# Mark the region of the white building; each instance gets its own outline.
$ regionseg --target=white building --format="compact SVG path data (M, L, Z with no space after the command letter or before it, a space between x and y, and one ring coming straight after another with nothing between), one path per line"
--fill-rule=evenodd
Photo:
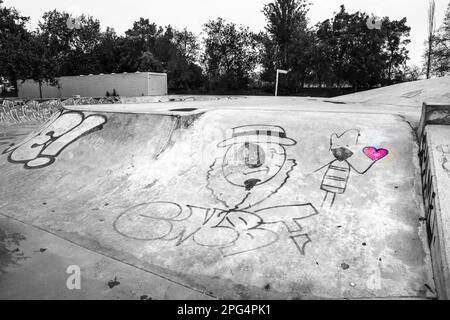
M115 94L125 97L152 96L159 95L167 95L167 74L163 73L139 72L134 73L110 74L72 76L59 77L57 86L51 86L45 83L42 84L42 98L69 98L74 96L89 97L102 97ZM27 80L24 82L18 80L18 97L28 99L40 98L40 91L38 82L31 80Z

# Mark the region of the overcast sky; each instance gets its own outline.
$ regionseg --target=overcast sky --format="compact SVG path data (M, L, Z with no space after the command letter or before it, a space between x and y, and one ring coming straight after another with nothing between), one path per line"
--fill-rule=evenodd
M31 27L35 27L43 12L55 9L89 14L100 20L103 29L110 25L120 34L131 27L133 22L142 17L147 18L151 21L164 26L170 24L180 29L186 27L197 34L201 33L203 24L208 20L222 17L229 21L248 26L254 31L264 30L265 19L261 11L264 4L271 0L113 0L34 0L4 0L4 5L16 7L22 14L31 17ZM312 4L309 16L311 25L329 18L338 10L340 5L344 4L349 12L360 10L380 16L388 16L392 19L400 19L407 16L408 24L412 28L411 35L412 42L409 46L411 60L410 64L421 64L422 57L427 31L427 16L428 0L309 0ZM436 0L437 22L441 24L445 10L450 0Z

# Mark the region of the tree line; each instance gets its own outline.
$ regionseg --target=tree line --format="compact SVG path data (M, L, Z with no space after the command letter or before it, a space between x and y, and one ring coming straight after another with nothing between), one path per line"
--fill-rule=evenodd
M350 13L342 5L332 18L310 26L308 15L310 4L305 0L276 0L263 6L262 11L268 22L264 31L254 33L248 28L220 18L206 22L203 26L203 35L201 39L188 29L179 30L171 26L159 26L144 17L137 21L121 36L109 27L102 31L99 20L87 15L72 18L69 13L56 10L45 12L35 30L28 29L29 18L21 15L15 8L5 7L0 0L0 79L16 88L19 80L28 79L55 84L58 76L132 72L140 71L163 72L168 73L168 87L171 92L223 93L247 90L272 91L277 68L289 70L283 82L283 92L291 94L299 93L306 87L348 87L359 90L415 79L418 72L407 67L410 30L406 18L391 21L389 17L375 18L361 11ZM445 42L440 42L439 51L448 49Z
M428 44L425 56L429 62L429 66L424 67L429 69L429 75L436 76L445 76L450 74L450 3L449 3L445 13L444 19L442 25L436 30L430 29L430 36L427 43ZM432 16L431 19L435 19Z

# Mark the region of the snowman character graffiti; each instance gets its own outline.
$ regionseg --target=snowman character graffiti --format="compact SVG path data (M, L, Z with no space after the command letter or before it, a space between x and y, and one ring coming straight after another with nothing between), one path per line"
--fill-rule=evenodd
M325 165L314 171L314 173L318 172L326 168L321 184L320 189L324 191L325 193L321 208L327 207L331 208L334 206L337 195L341 195L346 192L352 170L361 175L366 174L377 162L389 155L388 150L382 148L368 147L363 148L362 152L372 161L364 170L358 170L352 162L351 159L359 149L359 139L361 135L360 130L356 129L351 129L339 134L333 133L330 138L330 151L335 159Z
M291 204L285 204L278 206L261 207L261 204L278 193L288 182L297 164L297 160L288 158L287 153L287 148L296 145L297 141L288 137L284 129L280 126L266 125L248 125L231 129L231 137L219 143L217 147L224 150L224 155L215 160L207 174L207 188L217 200L224 205L227 209L216 209L224 218L219 225L214 226L216 233L220 233L220 228L232 228L239 231L239 238L231 247L221 249L225 255L232 255L269 246L277 241L281 236L287 232L289 241L294 244L299 252L304 255L306 246L311 240L303 225L306 219L319 214L311 203ZM280 224L285 230L279 229Z
M287 182L297 164L296 160L287 158L286 147L297 145L295 140L288 138L284 129L278 126L264 125L249 125L232 129L231 136L217 145L222 154L210 166L206 176L206 188L217 202L223 205L205 207L188 205L184 206L171 202L153 202L132 207L118 217L114 224L115 230L122 235L131 239L149 241L159 240L166 241L173 241L177 247L189 240L200 246L218 250L226 257L258 250L272 245L281 239L290 242L299 253L304 255L306 246L311 240L303 225L304 220L319 214L312 204L306 203L275 205L264 207L259 206L279 192Z

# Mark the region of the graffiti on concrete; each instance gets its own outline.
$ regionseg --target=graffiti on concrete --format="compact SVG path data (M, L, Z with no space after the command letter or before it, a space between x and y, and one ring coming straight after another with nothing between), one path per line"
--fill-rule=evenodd
M107 121L105 116L96 114L87 116L82 112L74 111L60 111L54 114L44 127L30 135L19 143L10 145L2 154L7 154L9 162L16 164L23 164L26 169L37 169L46 167L54 163L58 155L71 144L83 137L102 128Z
M59 99L40 102L33 100L3 100L0 105L0 123L44 123L49 120L54 113L60 111L64 106L75 105L113 104L122 102L120 97L103 97L99 98L83 97L81 98L77 98Z
M156 240L173 241L177 247L190 239L199 246L218 249L226 257L258 250L272 245L282 238L288 239L299 253L304 255L306 246L311 240L303 225L305 220L318 214L316 208L309 203L262 207L262 203L277 193L286 183L297 164L295 160L287 158L286 147L296 145L296 141L287 137L284 129L278 126L259 125L234 128L230 137L217 145L222 151L223 155L214 161L207 174L207 188L218 203L222 204L223 208L212 207L212 208L188 205L184 207L175 202L151 202L129 208L116 219L113 226L119 234L135 240L152 241Z
M41 103L34 101L30 101L26 102L22 101L16 101L4 100L0 106L0 123L42 123L46 121L56 112L60 109L61 105L54 101L49 101Z
M390 152L386 149L381 148L379 149L378 149L374 147L367 147L363 149L363 153L373 161L378 161L386 157L389 153Z
M301 220L319 214L311 204L274 207L253 211L236 210L230 211L222 209L198 207L189 205L184 209L180 204L169 202L154 202L139 205L128 209L117 218L114 223L114 228L119 234L135 240L152 241L158 240L173 241L177 247L190 239L200 246L219 249L224 256L230 256L252 251L270 246L279 240L280 236L276 231L271 230L275 224L283 224L289 234L289 237L300 253L304 255L306 245L311 241L308 234L302 232ZM197 217L202 221L199 225L192 223Z
M450 176L450 145L439 145L436 147L437 151L441 153L440 162L445 172Z
M366 173L372 168L374 164L386 157L389 153L389 151L382 148L368 147L363 148L363 152L372 162L365 170L359 170L352 164L351 159L359 147L359 138L361 135L359 129L350 129L339 135L335 133L332 134L330 138L330 151L335 159L315 171L316 172L326 169L325 173L322 180L320 189L325 192L324 198L322 204L322 208L328 206L331 208L334 206L337 195L341 195L345 193L350 179L351 172L354 171L362 175Z
M223 157L216 159L207 174L207 187L216 199L229 209L246 209L257 205L278 192L286 183L297 164L295 159L287 159L286 147L297 145L296 141L287 137L283 128L272 126L246 126L233 129L230 138L218 144L219 148L223 149Z

